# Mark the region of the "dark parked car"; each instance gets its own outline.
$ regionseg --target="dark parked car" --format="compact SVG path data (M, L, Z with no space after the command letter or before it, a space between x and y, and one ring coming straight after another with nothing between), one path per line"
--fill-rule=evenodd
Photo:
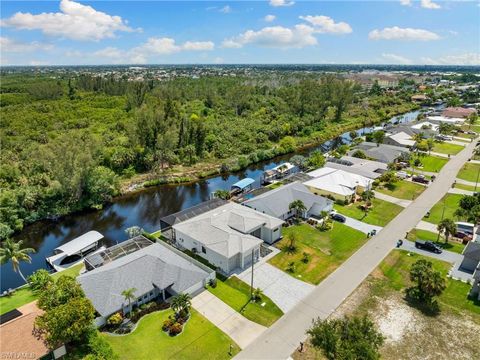
M343 215L336 213L335 213L331 215L331 218L336 221L343 223L347 222L346 221L346 219Z
M419 249L421 249L439 254L442 253L442 249L438 246L433 243L434 242L420 240L416 240L415 243L415 247Z
M454 235L456 237L460 239L470 240L472 239L472 235L461 231L457 231Z
M429 182L430 181L423 176L413 176L412 179L413 182L416 182L424 184L428 184Z

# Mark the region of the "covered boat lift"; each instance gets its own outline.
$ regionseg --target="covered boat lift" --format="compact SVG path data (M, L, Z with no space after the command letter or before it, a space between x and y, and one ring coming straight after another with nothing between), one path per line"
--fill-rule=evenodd
M255 180L251 178L245 178L235 183L231 186L231 192L232 194L236 194L252 190L252 185L254 184Z

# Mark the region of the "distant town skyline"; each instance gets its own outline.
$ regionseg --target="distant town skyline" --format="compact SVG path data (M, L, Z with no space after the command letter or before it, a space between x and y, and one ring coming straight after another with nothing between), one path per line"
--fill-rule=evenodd
M82 1L63 0L30 2L16 1L1 1L1 29L0 44L2 65L54 65L147 64L329 64L480 65L480 34L478 23L480 8L478 1L434 1L430 0L412 1L408 0L376 1L291 1L287 0L214 2L210 1L178 2L154 1L144 2L122 1Z

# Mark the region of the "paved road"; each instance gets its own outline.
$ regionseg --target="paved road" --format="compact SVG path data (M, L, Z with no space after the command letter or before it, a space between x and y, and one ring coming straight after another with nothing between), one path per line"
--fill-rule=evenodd
M400 248L400 249L437 259L448 262L453 263L461 262L463 259L463 255L449 251L443 250L441 254L438 254L431 252L415 248L415 243L404 239L403 245Z
M235 357L239 359L287 359L306 338L305 332L311 325L313 318L327 318L361 283L389 253L395 246L399 234L404 234L415 226L432 206L441 199L449 189L462 166L471 156L476 143L471 143L445 165L435 180L417 199L394 219L376 236L369 241L315 288L303 301L280 319L246 348Z

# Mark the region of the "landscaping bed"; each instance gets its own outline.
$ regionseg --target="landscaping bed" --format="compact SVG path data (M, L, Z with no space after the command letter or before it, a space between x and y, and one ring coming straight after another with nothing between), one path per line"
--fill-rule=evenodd
M235 342L204 317L193 309L190 309L190 318L179 335L171 336L162 330L163 323L173 314L172 310L161 311L150 314L143 317L133 332L124 336L114 336L102 334L120 358L125 360L138 359L229 359L241 350Z
M426 187L416 183L410 181L400 180L395 183L382 185L375 188L375 191L401 199L412 200L416 199L426 188Z
M332 229L327 231L321 231L307 224L294 225L284 229L283 232L284 238L275 245L282 251L267 262L286 272L297 279L302 280L315 285L319 283L331 273L366 242L366 235L363 233L340 223L334 223ZM288 249L290 241L289 237L293 233L295 237L295 252Z
M372 201L372 206L366 215L361 207L365 204L363 201L354 203L347 205L334 204L334 209L344 215L364 222L372 225L383 226L387 224L400 213L403 209L401 206L375 198Z
M272 325L276 321L283 315L283 311L269 298L265 295L261 293L259 301L250 301L250 286L238 278L233 276L224 281L218 280L218 278L214 287L209 285L207 290L248 319L259 324L267 327Z

